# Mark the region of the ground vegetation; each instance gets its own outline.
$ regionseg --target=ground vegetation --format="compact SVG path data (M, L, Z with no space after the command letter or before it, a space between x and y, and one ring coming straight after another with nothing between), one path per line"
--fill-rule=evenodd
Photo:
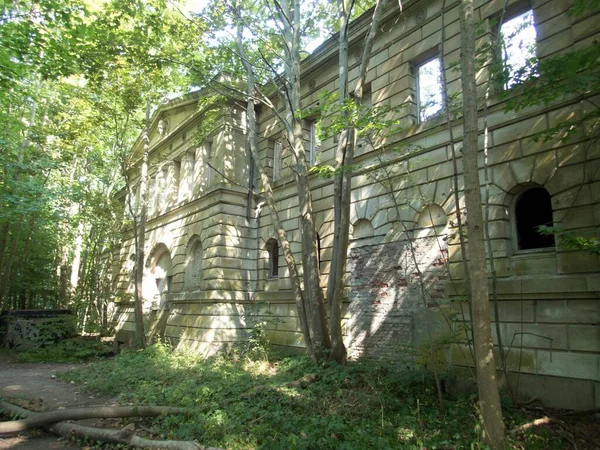
M431 372L399 367L392 362L364 361L343 366L326 362L318 364L306 357L277 357L253 360L233 354L206 360L192 354L171 352L167 346L155 345L142 352L125 352L113 359L102 361L67 374L64 379L85 384L87 389L118 396L123 404L158 404L195 409L193 417L167 416L156 419L147 427L155 438L197 441L221 448L307 449L424 448L487 448L481 437L481 429L476 394L455 394L452 390L452 374L444 374L449 392L446 399L446 413L440 412L434 379ZM513 430L507 437L507 449L570 448L574 439L581 448L591 448L579 430L568 425L568 419L556 411L544 411L534 404L525 409L515 407L509 397L503 397L506 429ZM540 426L531 425L519 428L544 415L555 417L564 426L551 426L549 422Z

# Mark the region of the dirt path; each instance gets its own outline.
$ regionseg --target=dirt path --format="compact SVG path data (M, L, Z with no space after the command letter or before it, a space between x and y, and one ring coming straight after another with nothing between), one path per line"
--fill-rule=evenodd
M78 366L74 364L43 364L18 362L13 355L0 351L0 395L6 399L26 399L45 411L74 407L117 404L115 399L97 396L84 391L80 386L63 382L55 376L60 373ZM0 436L0 450L75 450L81 448L49 434L35 430L15 436L4 437ZM93 424L94 421L81 421L86 424Z

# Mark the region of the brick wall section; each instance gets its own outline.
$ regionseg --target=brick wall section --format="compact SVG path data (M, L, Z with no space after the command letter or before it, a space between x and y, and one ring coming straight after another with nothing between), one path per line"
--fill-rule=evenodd
M355 358L375 355L388 358L413 360L415 355L419 354L421 346L428 341L426 327L437 328L435 323L424 324L423 320L430 320L427 314L421 314L425 307L434 308L448 301L443 284L447 278L445 247L439 247L439 239L435 237L410 240L357 247L352 249L348 260L350 277L350 292L346 326L347 335L346 340L350 357ZM414 259L417 260L421 275L417 272Z

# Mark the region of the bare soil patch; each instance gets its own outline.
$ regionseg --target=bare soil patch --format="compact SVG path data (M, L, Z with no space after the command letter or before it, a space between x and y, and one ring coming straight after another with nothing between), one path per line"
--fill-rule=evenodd
M46 363L29 363L19 362L12 353L0 351L0 395L8 401L36 411L47 411L66 408L102 405L117 405L116 399L95 395L84 391L81 386L63 382L56 376L60 373L75 368L78 364ZM0 437L0 450L8 449L15 450L73 450L82 448L51 435L37 430L33 430L13 436ZM80 421L88 425L98 424L98 420Z

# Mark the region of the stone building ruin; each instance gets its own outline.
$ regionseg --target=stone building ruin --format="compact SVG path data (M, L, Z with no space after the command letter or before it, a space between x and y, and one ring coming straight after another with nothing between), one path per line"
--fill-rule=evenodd
M457 233L453 186L452 142L435 85L426 80L444 69L449 96L460 91L460 74L452 68L460 59L460 31L457 2L428 1L406 0L401 14L396 4L385 12L369 68L367 104L404 107L399 118L407 130L389 139L383 151L364 141L357 150L356 161L359 167L353 179L350 245L344 323L346 341L351 357L374 355L420 364L424 319L433 323L440 340L452 334L455 340L439 350L441 359L458 367L469 366L467 345L463 345L468 309L460 300L464 275ZM568 139L533 140L537 134L585 111L590 104L572 97L507 113L504 100L491 99L487 107L488 147L488 223L497 277L500 329L508 351L507 368L512 377L520 373L519 390L529 398L537 396L555 407L594 408L600 405L600 263L598 255L565 247L556 239L531 232L535 225L555 224L581 235L597 236L600 225L600 144L584 132ZM221 118L200 145L194 137L204 118L202 91L160 105L153 118L150 137L150 193L146 243L145 304L149 324L162 323L162 335L175 346L212 355L244 339L252 325L264 320L272 343L280 348L301 349L303 342L286 267L265 204L247 188L261 189L246 148L245 105L232 101L222 106ZM509 1L505 23L517 18L533 36L533 52L540 60L592 44L600 37L600 14L569 15L570 0ZM260 155L271 173L281 213L295 252L301 252L296 189L279 123L266 107L259 109ZM321 93L337 89L337 42L332 38L302 62L304 107L315 106ZM130 340L134 330L131 265L133 238L130 232L114 255L115 286L120 299L114 321L120 341ZM321 279L325 287L331 257L333 236L332 181L313 173L310 180L319 238ZM305 120L305 135L310 163L332 161L335 144L333 136L320 142L315 132L319 119ZM489 40L504 1L482 0L475 11ZM355 53L369 23L359 18L351 27L351 54ZM460 170L461 121L451 122ZM417 265L427 284L430 297L423 306L417 277ZM384 169L391 173L394 189L391 193L376 175ZM483 108L480 123L481 164L483 168ZM140 165L142 144L139 139L133 150ZM479 71L480 88L485 87L486 69ZM357 76L357 62L350 69L350 79ZM139 167L132 177L134 187L139 181ZM560 389L570 396L550 395Z

